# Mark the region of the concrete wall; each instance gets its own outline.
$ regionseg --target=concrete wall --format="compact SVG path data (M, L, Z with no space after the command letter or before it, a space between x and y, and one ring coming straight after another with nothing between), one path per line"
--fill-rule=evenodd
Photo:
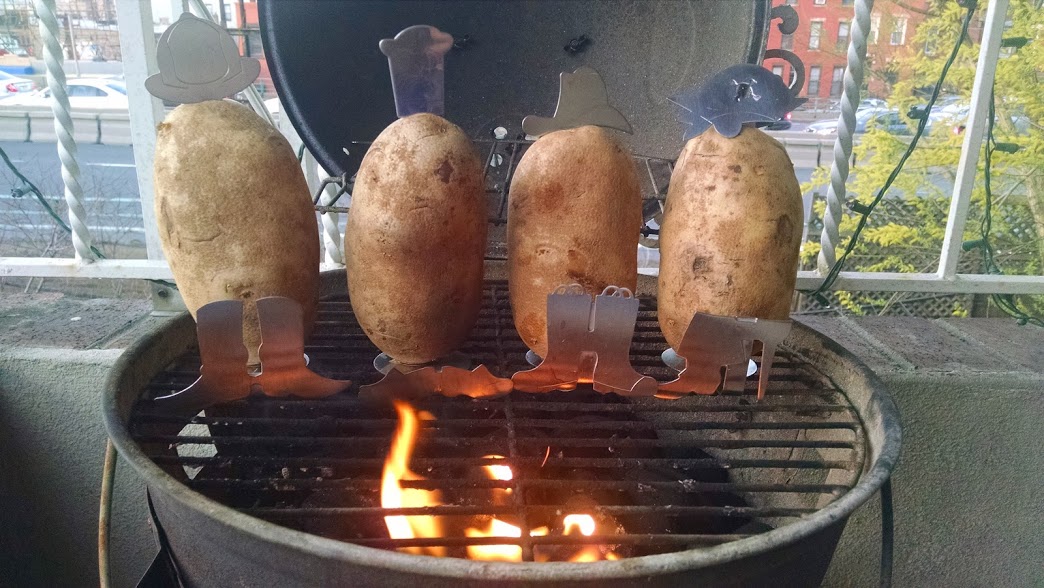
M928 320L904 318L802 319L855 351L891 385L904 422L904 450L895 479L895 586L1044 586L1044 494L1040 490L1044 476L1044 374L1044 331L997 319ZM0 300L0 586L81 586L97 584L96 524L105 435L100 416L100 393L109 367L127 343L163 321L147 317L144 302L121 308L114 301L18 300ZM144 504L144 488L127 466L118 468L112 544L114 586L133 586L156 550ZM825 583L829 586L877 586L880 537L879 507L876 498L850 520Z

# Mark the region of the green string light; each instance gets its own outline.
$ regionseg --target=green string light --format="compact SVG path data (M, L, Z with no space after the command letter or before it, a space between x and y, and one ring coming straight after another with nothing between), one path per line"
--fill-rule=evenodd
M831 288L856 245L870 215L882 199L903 168L924 132L929 119L928 115L940 93L948 73L966 37L975 7L974 2L967 9L957 41L942 69L939 79L924 110L920 115L917 129L906 151L870 204L850 206L852 210L861 216L843 253L831 268L818 288L803 292L830 307L830 303L823 293ZM980 227L980 238L963 243L962 250L978 249L982 252L985 270L989 274L1004 274L994 258L994 249L989 239L992 226L992 207L991 172L993 152L1015 153L1019 148L1018 144L996 142L994 136L995 108L995 96L991 88L985 152L985 211ZM1044 327L1044 320L1030 315L1021 309L1012 294L992 294L991 299L995 305L1022 325L1031 324Z
M854 249L870 215L881 201L900 173L916 147L928 124L931 111L941 91L949 70L954 62L965 39L974 13L974 2L967 9L958 38L943 68L917 126L916 132L906 150L872 201L867 205L859 205L851 208L860 215L856 228L849 239L844 251L829 270L823 281L816 289L803 292L822 302L826 299L823 293L830 289L843 269L848 258Z

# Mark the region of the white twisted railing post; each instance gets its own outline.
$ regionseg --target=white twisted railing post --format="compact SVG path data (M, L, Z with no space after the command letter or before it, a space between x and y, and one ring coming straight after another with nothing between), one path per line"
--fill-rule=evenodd
M837 250L840 241L839 224L844 213L843 205L846 195L846 184L849 174L849 162L851 158L856 124L855 114L860 101L860 93L863 80L868 37L870 32L871 16L874 0L856 0L854 8L855 14L851 28L851 38L847 53L847 63L840 102L841 113L839 117L826 202L817 268L820 275L826 275L837 260Z
M59 38L60 30L53 0L36 0L35 6L39 21L39 30L44 43L44 54L47 82L51 95L51 106L54 117L54 126L58 141L58 152L61 163L61 173L64 185L64 194L69 213L69 224L72 230L72 241L76 259L87 263L95 260L91 248L92 240L86 221L86 213L83 203L83 191L79 181L80 172L77 161L77 151L64 70L64 56Z

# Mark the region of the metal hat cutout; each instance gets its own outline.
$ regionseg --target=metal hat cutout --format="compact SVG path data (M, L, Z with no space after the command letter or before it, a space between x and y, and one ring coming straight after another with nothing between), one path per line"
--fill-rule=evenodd
M690 126L683 137L687 140L701 134L712 125L720 135L731 138L739 134L744 123L775 122L807 100L796 96L801 87L790 89L779 76L758 65L743 64L729 67L715 75L693 92L684 94L674 102L684 110L680 120Z
M592 125L619 130L631 134L633 130L630 124L621 112L610 105L605 82L594 68L583 66L570 73L564 72L560 74L560 91L555 114L550 118L534 115L526 116L522 123L523 130L529 135L538 136L554 131L588 125Z
M178 103L195 103L210 100L219 100L232 95L246 88L256 80L260 73L260 64L257 59L241 56L235 42L225 29L213 22L196 17L186 12L173 24L164 31L157 44L157 60L160 73L150 76L145 83L146 89L157 98Z
M379 43L380 50L388 58L397 116L401 118L418 113L444 114L444 56L453 45L453 36L427 25L414 25L403 30L392 39L382 39Z
M184 390L155 399L157 406L176 414L194 415L200 410L216 404L241 399L258 392L274 397L293 395L304 398L321 398L346 390L352 382L325 378L307 368L304 353L303 310L296 301L282 297L265 297L257 300L256 307L262 341L259 351L262 372L255 375L247 372L248 353L243 341L243 302L239 300L221 300L204 305L197 310L197 336L202 364L199 378Z

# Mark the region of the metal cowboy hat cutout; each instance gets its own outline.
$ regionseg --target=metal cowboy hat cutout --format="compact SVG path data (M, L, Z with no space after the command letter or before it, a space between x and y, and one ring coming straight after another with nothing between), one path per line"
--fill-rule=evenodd
M254 58L242 57L232 37L219 25L186 12L162 34L157 46L157 59L160 73L150 76L145 83L146 89L157 98L179 103L191 103L222 99L247 88L260 74L260 62Z

